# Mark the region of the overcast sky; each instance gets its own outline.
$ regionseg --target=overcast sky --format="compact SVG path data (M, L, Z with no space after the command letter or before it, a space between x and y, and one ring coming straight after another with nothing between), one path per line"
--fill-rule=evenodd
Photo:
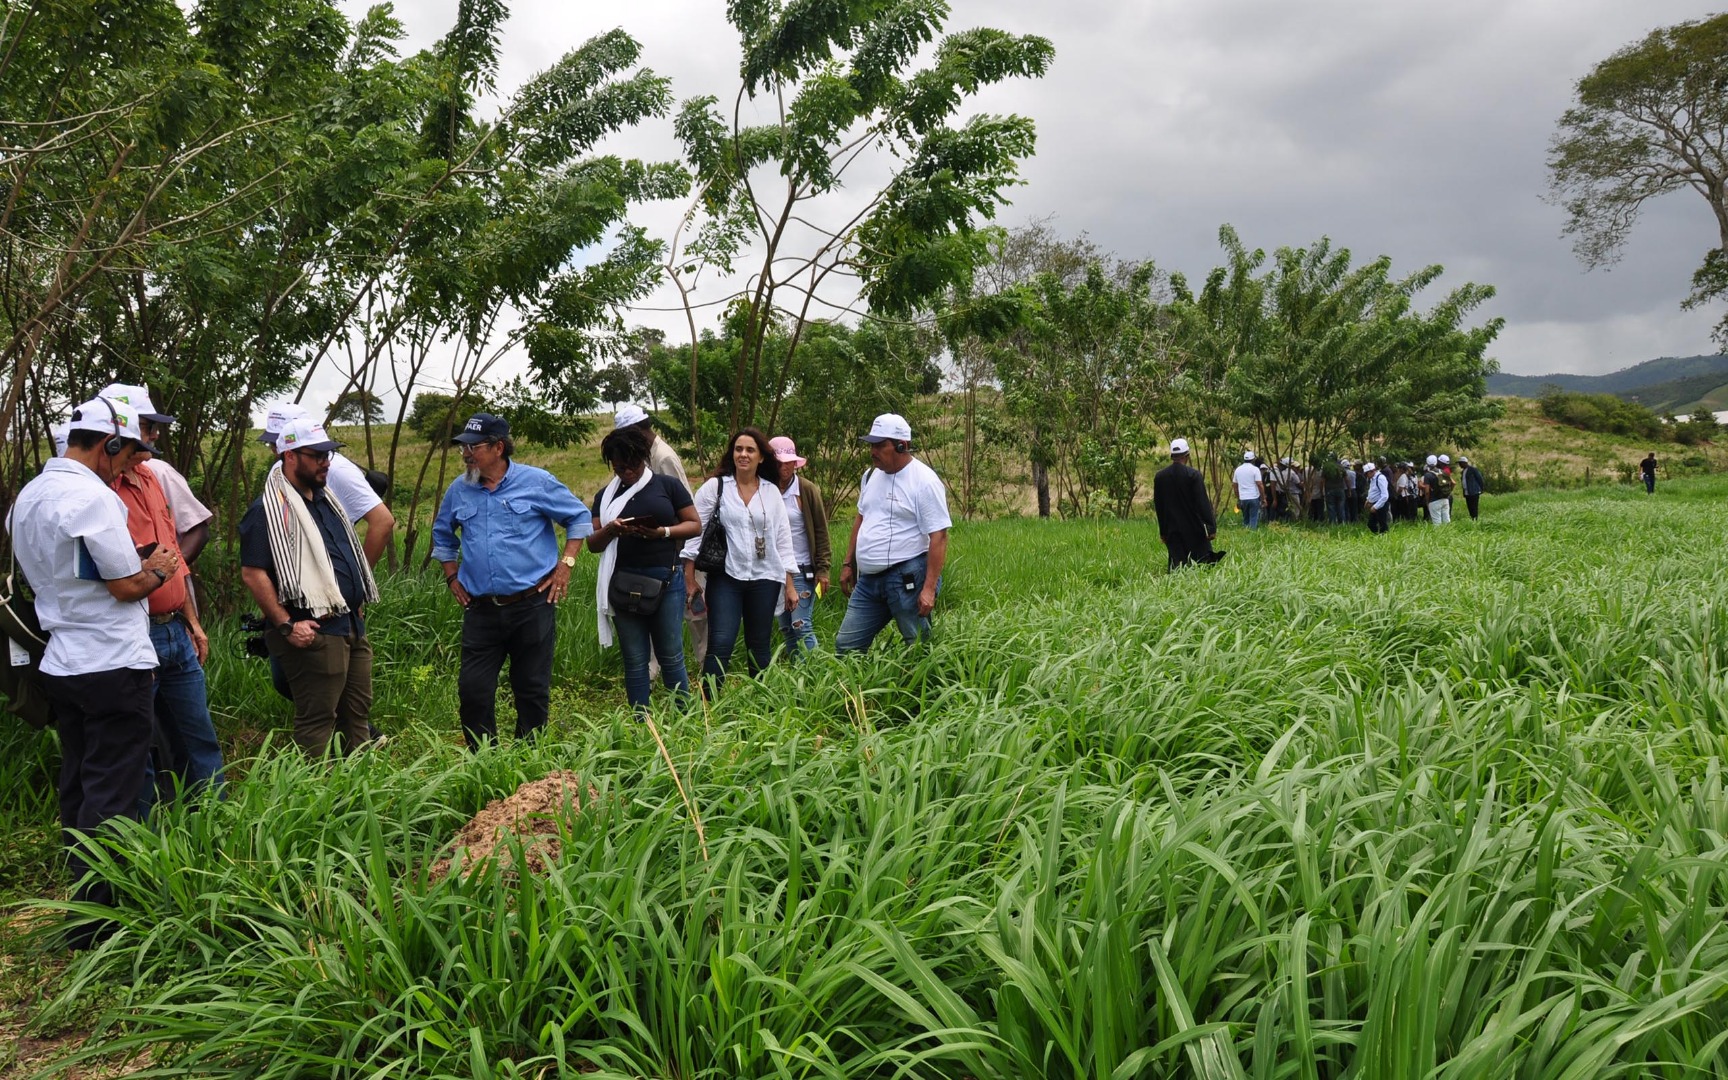
M1713 9L1675 0L1414 0L1388 4L1354 0L1068 0L954 0L949 30L984 25L1051 38L1057 57L1047 78L991 89L976 110L1022 112L1038 125L1038 150L999 220L1010 226L1048 215L1062 234L1086 233L1105 250L1199 277L1220 262L1217 227L1231 222L1251 247L1305 244L1325 235L1363 259L1389 254L1398 273L1440 262L1447 271L1431 292L1469 280L1492 284L1499 292L1489 311L1508 322L1493 351L1505 371L1600 373L1658 356L1710 352L1711 314L1679 311L1692 272L1714 240L1713 221L1700 197L1675 193L1647 209L1617 267L1586 273L1562 236L1563 212L1545 202L1547 145L1577 79L1599 60L1657 27L1709 15ZM628 5L517 0L505 31L501 90L507 93L591 35L620 26L644 44L644 63L672 80L676 98L736 91L737 48L720 0L636 0ZM398 0L415 48L441 37L453 19L455 0ZM657 122L619 138L608 148L644 158L675 157L670 122ZM656 232L669 229L681 207L650 207L636 217ZM646 310L635 320L683 335L681 319Z

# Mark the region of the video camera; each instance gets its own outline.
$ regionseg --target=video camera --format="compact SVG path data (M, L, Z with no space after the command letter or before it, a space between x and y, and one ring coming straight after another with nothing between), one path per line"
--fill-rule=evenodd
M240 628L243 635L239 644L239 653L242 658L247 657L265 659L269 657L266 635L271 631L262 615L250 615L241 617Z

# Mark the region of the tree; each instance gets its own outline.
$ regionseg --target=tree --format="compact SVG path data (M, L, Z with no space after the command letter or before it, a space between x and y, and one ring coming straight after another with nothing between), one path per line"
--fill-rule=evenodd
M384 420L384 407L382 399L370 391L363 388L356 388L345 392L327 406L327 422L333 424L347 424L352 425L380 423Z
M1643 206L1653 198L1690 188L1706 201L1718 225L1718 243L1695 278L1690 307L1728 293L1728 276L1719 264L1728 248L1728 13L1656 30L1599 63L1577 84L1575 102L1561 117L1548 160L1552 198L1570 215L1564 232L1574 238L1574 250L1590 269L1615 262ZM1716 329L1718 340L1728 345L1727 316Z
M669 243L664 268L683 299L691 334L689 412L698 412L702 338L695 329L695 294L704 269L730 274L746 249L759 259L740 291L721 299L740 328L726 426L757 422L775 425L805 328L837 281L844 305L857 290L877 315L904 316L966 282L982 251L976 226L994 213L1034 144L1033 123L1025 117L980 115L958 120L960 108L983 87L1014 77L1040 77L1054 58L1049 40L981 27L939 37L949 10L945 0L845 3L780 0L740 0L726 7L741 44L740 83L722 96L700 95L682 105L675 127L697 185L696 196ZM873 189L833 199L849 175L871 174ZM785 351L771 363L767 344L785 326Z

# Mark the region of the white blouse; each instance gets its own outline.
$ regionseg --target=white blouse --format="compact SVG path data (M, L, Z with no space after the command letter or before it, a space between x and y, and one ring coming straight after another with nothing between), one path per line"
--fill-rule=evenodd
M725 573L738 581L771 580L783 583L789 573L795 574L798 566L794 552L789 520L779 489L765 481L747 506L739 496L733 477L709 478L698 488L693 500L705 532L718 504L721 526L725 531L728 543ZM700 548L701 532L687 540L680 555L687 560L693 559Z

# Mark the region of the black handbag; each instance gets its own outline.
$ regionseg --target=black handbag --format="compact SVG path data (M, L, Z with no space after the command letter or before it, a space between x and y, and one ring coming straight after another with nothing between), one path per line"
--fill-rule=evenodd
M625 614L639 616L649 616L657 611L664 597L666 581L653 576L615 568L608 584L608 599L614 614Z
M41 729L53 725L52 713L41 679L39 667L46 649L48 635L43 631L32 602L19 586L23 579L17 570L14 551L9 574L0 582L0 636L5 639L8 656L0 660L5 666L0 668L0 713L10 713L33 728Z
M722 477L712 514L704 529L698 551L693 561L696 570L705 573L714 573L725 569L728 548L728 540L721 519L720 506L724 482Z

